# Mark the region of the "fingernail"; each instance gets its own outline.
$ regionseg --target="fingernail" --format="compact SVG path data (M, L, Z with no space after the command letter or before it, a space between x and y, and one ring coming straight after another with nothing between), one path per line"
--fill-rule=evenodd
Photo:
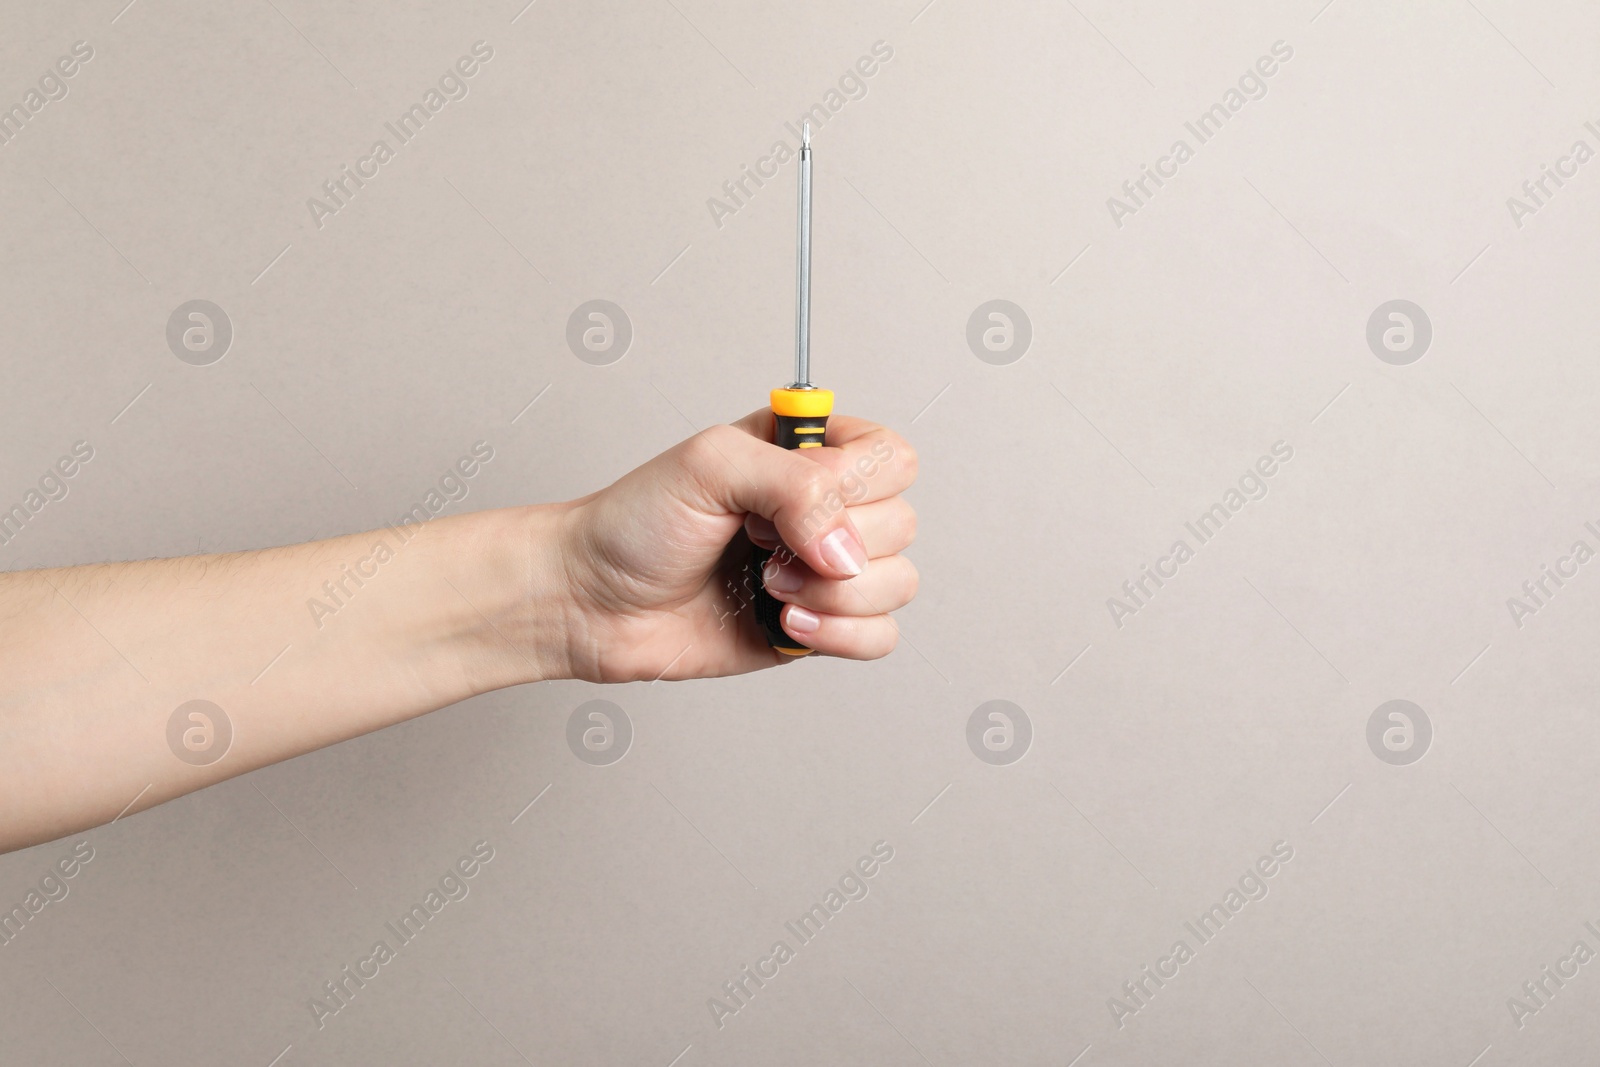
M819 551L823 559L832 567L852 577L859 575L863 572L867 563L866 553L858 538L849 530L841 527L826 535L820 542Z
M792 633L799 635L809 634L815 632L821 623L818 616L807 610L792 604L787 610L784 621L788 630Z
M803 583L803 577L795 568L784 566L778 562L777 557L772 557L763 567L763 580L768 590L779 593L792 593L798 591Z
M750 515L746 521L746 531L752 541L760 546L770 548L777 546L781 540L774 524L769 520L757 515Z

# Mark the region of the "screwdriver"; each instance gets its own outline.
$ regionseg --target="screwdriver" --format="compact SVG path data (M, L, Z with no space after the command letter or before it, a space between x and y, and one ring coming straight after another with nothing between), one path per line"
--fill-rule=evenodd
M834 396L831 390L818 388L810 383L809 351L812 196L812 165L809 121L803 124L798 164L797 304L796 323L795 380L786 387L771 390L770 402L775 418L775 444L787 449L822 447L824 443L827 420L832 411ZM756 617L772 647L788 655L801 656L812 651L784 631L779 620L783 604L766 591L761 572L774 551L755 547L752 555L750 575Z

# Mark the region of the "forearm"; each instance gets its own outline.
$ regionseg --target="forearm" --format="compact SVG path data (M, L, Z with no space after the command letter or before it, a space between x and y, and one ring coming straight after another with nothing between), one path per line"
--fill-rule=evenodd
M901 554L915 535L915 513L899 495L915 478L916 456L906 441L865 421L836 415L824 447L792 452L772 446L773 415L764 409L731 426L711 426L596 493L571 503L496 510L282 548L239 553L0 574L0 852L107 822L247 771L372 731L490 690L553 677L603 682L719 677L790 663L745 609L754 580L783 602L781 623L789 637L822 654L869 660L889 653L899 633L888 613L910 602L917 572ZM746 569L750 542L791 551L753 578Z
M142 791L135 811L237 774L383 727L492 689L557 676L565 671L562 566L554 532L564 508L553 506L490 511L294 546L241 553L19 572L0 579L0 852L110 821ZM179 706L196 699L211 701L227 716L212 745L231 727L232 739L220 759L200 729L187 762L169 744L169 720Z

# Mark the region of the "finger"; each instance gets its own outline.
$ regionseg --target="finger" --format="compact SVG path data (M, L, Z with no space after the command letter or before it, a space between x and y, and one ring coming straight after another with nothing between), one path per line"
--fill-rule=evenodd
M828 468L838 478L840 494L846 505L856 505L889 498L904 492L914 483L917 474L918 460L915 450L903 437L891 430L859 418L841 415L830 418L823 448L806 449L807 458Z
M888 498L903 492L913 484L919 467L915 449L900 435L882 426L854 416L836 415L829 418L824 448L805 448L805 457L822 465L838 478L840 497L846 505L855 505ZM774 431L774 416L767 408L752 413L733 425L763 441L772 441Z
M753 513L746 516L744 527L747 537L759 547L771 550L778 548L781 543L776 527L771 521L762 516Z
M867 660L882 658L895 648L899 636L898 628L889 616L849 617L815 613L794 604L783 608L782 620L785 630L808 647L827 655L848 659Z
M903 438L880 424L855 416L844 414L830 416L827 437L829 445L843 446L854 442L864 437L881 436L896 442L903 442Z
M663 473L679 497L692 507L711 515L759 514L771 521L785 544L820 574L845 580L864 571L868 557L864 542L844 507L835 505L838 493L833 476L799 452L784 450L732 426L711 426L629 476L651 479Z
M849 508L847 513L861 535L866 546L869 559L897 555L913 544L917 530L917 516L914 508L904 497L897 497Z
M915 566L903 556L894 555L876 559L864 574L844 582L823 578L798 559L789 559L782 562L775 555L763 569L763 581L767 590L780 601L801 606L814 612L845 616L869 616L882 614L902 608L915 597L919 579Z
M917 522L915 510L902 496L846 509L863 539L869 559L894 555L903 551L915 541ZM746 517L745 530L751 541L762 548L775 549L781 544L776 528L771 521L759 515L752 514Z

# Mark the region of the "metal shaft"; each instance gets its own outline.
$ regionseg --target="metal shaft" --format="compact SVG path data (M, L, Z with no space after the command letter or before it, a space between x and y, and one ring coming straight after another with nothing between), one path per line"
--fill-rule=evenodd
M802 140L798 163L797 309L795 371L794 388L810 388L809 357L811 232L811 193L812 167L810 141L810 127L808 122L803 125Z

